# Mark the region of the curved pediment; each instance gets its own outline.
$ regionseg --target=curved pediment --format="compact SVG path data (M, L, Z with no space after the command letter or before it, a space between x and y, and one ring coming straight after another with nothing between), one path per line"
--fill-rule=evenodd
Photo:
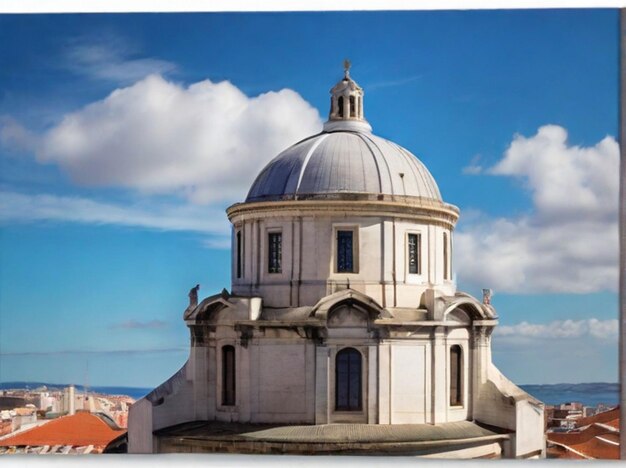
M364 309L355 303L349 304L343 303L331 309L328 315L327 324L329 328L352 328L367 327L369 320L369 316L368 311Z
M463 324L469 325L471 322L471 318L469 314L460 308L457 307L448 313L445 318L446 321L450 321L457 322Z
M188 321L205 322L210 322L218 312L225 308L235 306L227 300L231 297L225 289L220 293L206 298L196 306L187 309L184 314L184 320Z
M482 303L472 296L465 293L457 293L453 296L444 296L438 299L443 302L443 308L441 306L442 316L437 319L444 320L453 320L462 321L466 315L469 320L491 320L497 318L497 314L494 308L490 305Z
M342 307L347 306L363 312L369 320L374 320L382 318L393 318L392 314L387 310L383 308L375 301L370 297L357 291L348 288L325 297L320 300L313 308L309 316L327 322L331 319L334 311L338 311ZM354 316L352 320L357 318Z

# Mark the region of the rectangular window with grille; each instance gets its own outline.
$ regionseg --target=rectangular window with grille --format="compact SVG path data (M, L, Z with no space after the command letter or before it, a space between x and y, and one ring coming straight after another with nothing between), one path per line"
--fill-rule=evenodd
M420 250L421 246L421 238L420 234L410 233L408 236L408 266L410 274L421 274Z
M268 233L268 273L282 273L282 233Z
M353 234L353 230L339 230L337 233L337 272L354 272L354 263Z

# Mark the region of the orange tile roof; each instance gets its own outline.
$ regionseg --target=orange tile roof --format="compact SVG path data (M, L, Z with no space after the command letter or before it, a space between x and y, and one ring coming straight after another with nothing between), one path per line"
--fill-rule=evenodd
M613 441L607 442L607 438L603 436L595 437L583 443L569 446L571 448L593 459L619 459L619 444Z
M547 433L548 441L554 444L558 444L559 449L553 450L552 454L558 458L574 458L619 459L619 407L590 417L577 420L578 429L567 432Z
M602 412L589 417L580 418L576 420L576 426L581 427L592 424L597 423L607 423L607 422L615 419L619 419L620 415L620 407L618 406L608 411Z
M551 445L547 447L546 452L547 458L572 459L583 460L587 458L575 452L568 450L564 447L559 445Z
M117 437L125 433L124 429L113 429L99 417L87 412L79 412L74 415L64 416L37 427L25 431L0 441L0 446L26 446L61 445L84 446L88 445L105 446Z

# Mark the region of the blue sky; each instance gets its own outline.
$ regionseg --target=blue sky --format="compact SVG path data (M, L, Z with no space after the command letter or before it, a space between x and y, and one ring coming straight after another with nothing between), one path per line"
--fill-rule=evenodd
M328 90L341 76L344 57L352 59L352 75L365 90L365 113L375 132L408 148L426 164L438 183L445 200L462 208L454 252L459 288L479 296L481 287L493 287L501 324L493 339L494 362L516 383L617 381L617 200L618 14L617 10L530 10L524 11L58 15L0 15L0 380L34 380L153 387L185 363L189 335L181 319L189 287L199 282L205 296L230 286L228 225L223 208L242 199L256 172L280 150L317 129L328 113ZM290 118L278 118L276 109L285 109Z

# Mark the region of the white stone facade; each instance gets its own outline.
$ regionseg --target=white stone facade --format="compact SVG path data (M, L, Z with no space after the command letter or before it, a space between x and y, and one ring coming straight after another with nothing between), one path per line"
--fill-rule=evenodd
M455 287L451 279L451 231L458 212L453 207L443 205L432 211L417 200L411 200L412 204L367 199L347 202L297 201L255 203L231 207L229 211L233 225L233 252L237 251L237 235L241 238L242 260L233 255L232 274L232 291L234 295L255 296L262 297L265 307L280 308L313 306L322 298L339 290L350 288L368 295L384 308L419 308L426 290L435 288L443 294L454 295ZM354 272L338 272L336 263L337 233L340 229L353 231L354 249ZM273 274L268 271L268 237L270 233L282 233L282 272ZM407 246L409 234L419 235L419 270L415 273L410 272ZM241 275L237 275L237 261L241 261Z
M456 290L452 277L452 240L459 209L443 202L429 172L407 150L376 140L363 116L363 91L347 75L332 91L330 119L322 133L277 157L259 176L246 202L231 206L226 212L233 226L232 289L190 304L183 317L191 332L191 353L183 369L129 409L129 451L139 453L159 451L154 431L185 422L198 420L255 423L304 424L358 423L363 424L439 424L469 420L512 432L504 456L541 456L544 452L543 405L506 380L491 363L490 336L498 321L494 308ZM379 172L354 174L354 168L369 156ZM364 192L361 188L369 184L379 188ZM327 147L315 142L325 137ZM357 107L353 113L349 107L353 101ZM342 132L352 136L341 141Z

